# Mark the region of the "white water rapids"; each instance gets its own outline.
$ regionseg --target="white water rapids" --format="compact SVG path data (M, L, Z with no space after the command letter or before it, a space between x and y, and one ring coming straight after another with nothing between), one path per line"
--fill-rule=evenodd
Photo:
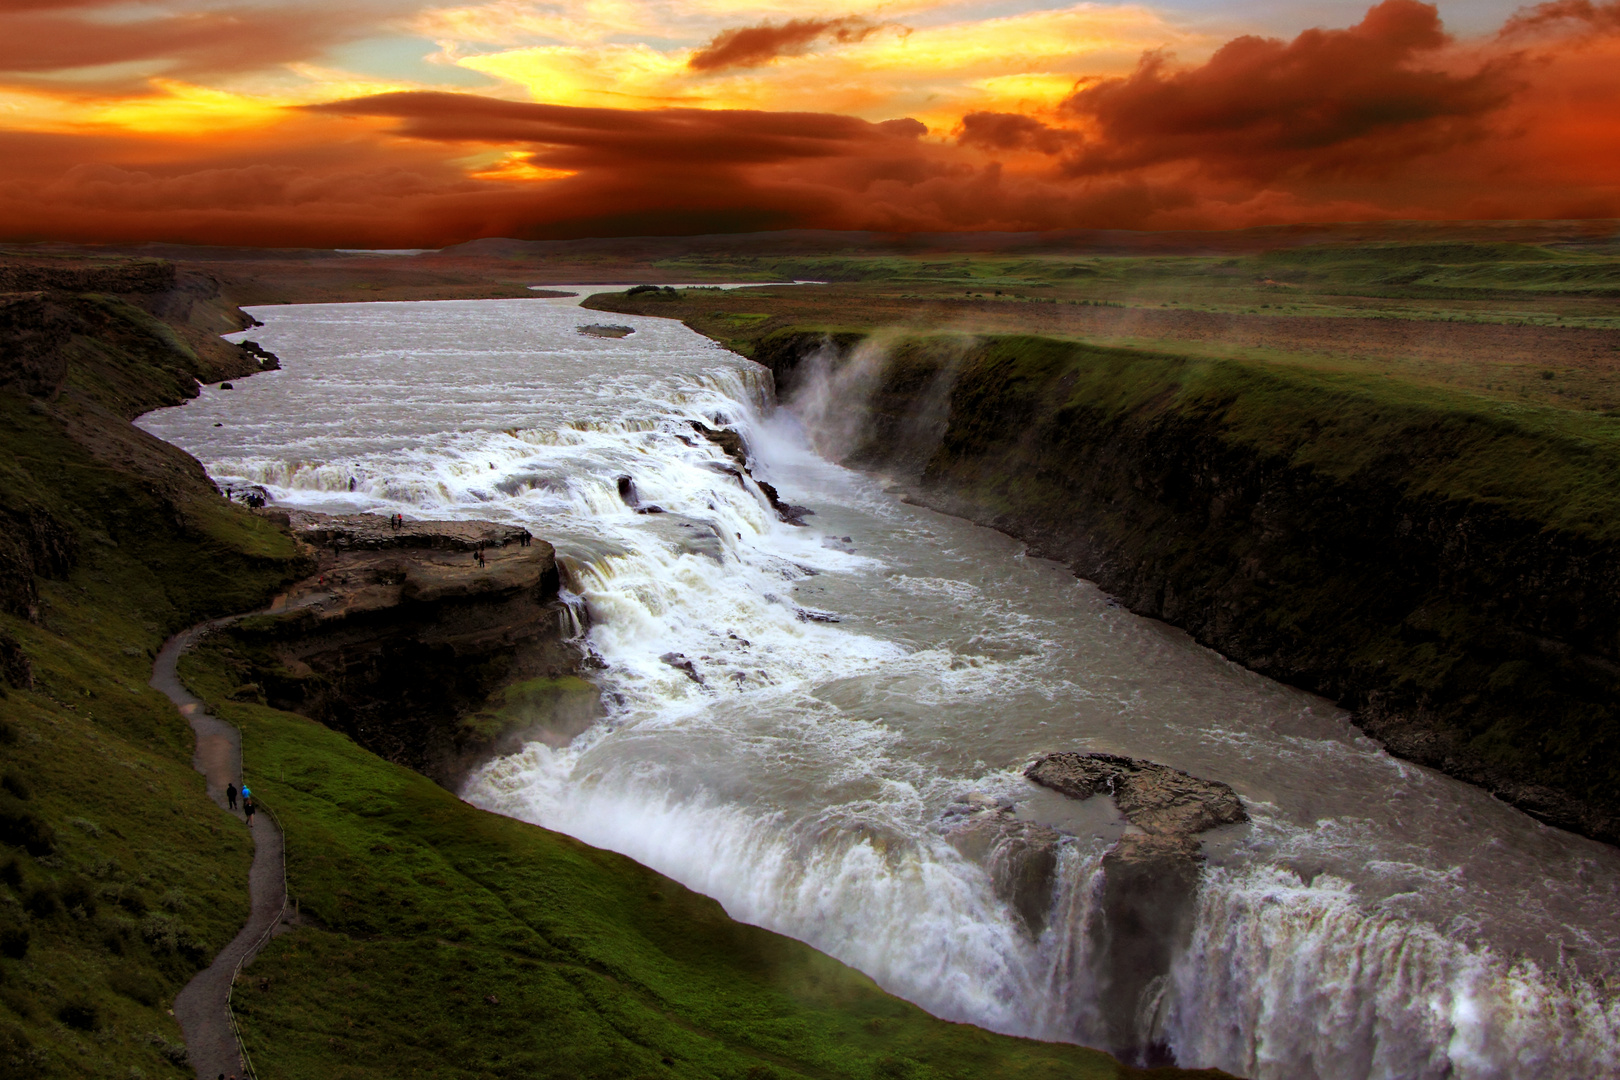
M601 318L564 299L274 306L253 310L267 325L244 334L280 356L284 367L143 418L141 426L197 455L220 484L262 484L281 506L519 522L557 546L569 586L587 605L610 717L561 751L536 744L486 767L462 793L472 802L620 851L721 901L732 916L806 940L938 1015L1024 1036L1100 1043L1092 950L1099 857L1124 827L1105 799L1078 804L1029 784L1020 770L1046 750L1102 750L1150 759L1234 785L1254 820L1207 835L1194 930L1170 969L1153 1034L1182 1063L1264 1078L1619 1077L1620 851L1543 826L1473 788L1385 755L1329 703L1246 672L1164 625L1133 616L1058 565L1026 557L1011 538L899 502L878 482L817 457L792 411L774 408L766 372L671 321L612 315L637 332L620 340L582 336L575 327ZM1010 802L1020 816L1065 830L1052 909L1038 937L994 893L988 873L943 839L942 817L971 792ZM736 426L752 451L754 475L816 512L805 529L778 522L758 492L713 468L725 458L688 421ZM621 474L670 515L636 515L618 496ZM690 660L702 684L659 658L673 652Z

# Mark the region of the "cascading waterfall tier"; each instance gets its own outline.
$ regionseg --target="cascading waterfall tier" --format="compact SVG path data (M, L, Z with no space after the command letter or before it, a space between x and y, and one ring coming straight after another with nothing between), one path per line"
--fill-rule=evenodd
M626 316L635 333L615 340L575 333L581 314L566 299L264 307L254 338L282 358L283 368L142 419L144 427L198 455L221 486L258 486L286 507L509 520L551 540L589 620L609 717L564 748L534 745L485 767L463 793L470 800L622 852L720 900L733 916L807 940L938 1015L1039 1038L1118 1043L1106 968L1111 947L1104 855L1130 826L1107 798L1076 803L1023 778L1028 762L1053 750L1104 751L1158 762L1233 785L1252 819L1203 834L1204 865L1168 969L1133 1004L1133 1049L1258 1077L1620 1076L1620 1007L1606 987L1620 955L1620 854L1543 826L1471 788L1383 755L1330 704L1237 668L1171 629L1136 617L1007 538L903 503L869 479L820 458L793 413L772 409L768 374L670 321ZM752 473L815 514L792 526L692 421L741 433ZM858 419L858 388L821 386L808 417L821 441ZM994 815L1003 832L976 847L955 834L965 810ZM632 477L637 507L621 495L619 477Z

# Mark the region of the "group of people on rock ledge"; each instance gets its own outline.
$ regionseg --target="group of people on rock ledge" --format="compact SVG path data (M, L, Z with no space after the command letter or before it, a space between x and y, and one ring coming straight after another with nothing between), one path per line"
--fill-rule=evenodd
M486 558L484 552L485 548L493 545L487 541L479 541L473 551L473 559L478 566L483 567L487 565ZM527 547L531 545L532 535L525 531L519 535L517 542L519 547Z

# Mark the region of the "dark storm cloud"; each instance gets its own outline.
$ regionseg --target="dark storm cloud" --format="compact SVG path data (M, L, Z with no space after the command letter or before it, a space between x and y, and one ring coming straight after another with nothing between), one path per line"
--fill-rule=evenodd
M724 30L689 58L688 65L692 70L703 72L762 66L780 57L802 55L816 42L824 38L840 43L859 42L880 29L882 25L859 17L847 16L821 19L795 19L779 24L768 23Z

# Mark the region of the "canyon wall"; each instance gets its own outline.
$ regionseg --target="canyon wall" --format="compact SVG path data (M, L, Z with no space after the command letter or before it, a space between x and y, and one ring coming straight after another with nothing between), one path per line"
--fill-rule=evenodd
M1182 626L1201 642L1270 677L1334 697L1394 753L1481 785L1546 821L1613 842L1620 837L1620 553L1620 453L1603 416L1559 413L1355 377L1235 361L1193 359L1030 337L875 337L788 331L760 341L754 357L772 369L780 396L837 425L846 463L891 473L916 501L1006 531L1096 583L1134 611Z

